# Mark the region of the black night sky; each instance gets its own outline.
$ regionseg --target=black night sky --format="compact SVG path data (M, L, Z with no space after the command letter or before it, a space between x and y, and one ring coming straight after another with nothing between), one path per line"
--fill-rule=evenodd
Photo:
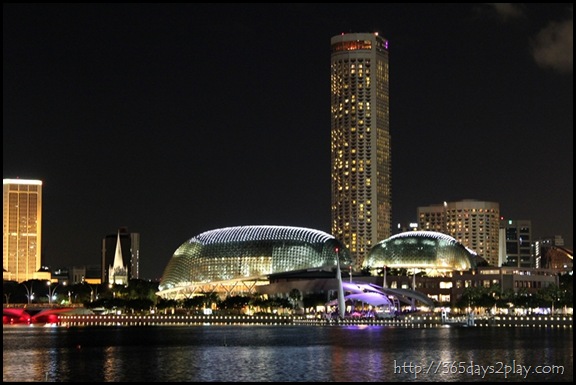
M499 202L504 218L532 220L534 238L561 234L570 249L573 244L573 13L572 4L398 4L154 4L3 4L3 177L43 180L43 264L53 268L100 263L101 239L121 227L141 234L141 278L159 278L176 248L191 237L216 228L243 225L286 225L313 228L330 233L330 37L343 32L377 32L390 41L390 78L392 155L393 223L415 222L417 207L465 199Z

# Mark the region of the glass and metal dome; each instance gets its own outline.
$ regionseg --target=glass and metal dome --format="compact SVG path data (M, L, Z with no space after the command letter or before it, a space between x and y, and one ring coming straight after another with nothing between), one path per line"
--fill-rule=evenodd
M455 239L445 234L431 231L409 231L395 235L376 244L370 251L363 264L363 268L381 268L385 266L392 268L416 268L442 271L461 270L468 270L474 266L472 253L463 245Z
M185 242L176 250L164 271L159 287L158 295L167 297L169 292L182 292L181 288L187 288L226 283L231 284L238 281L256 281L273 274L313 268L335 267L338 254L342 265L350 264L350 253L331 235L318 230L298 227L263 225L253 225L216 229L202 233Z

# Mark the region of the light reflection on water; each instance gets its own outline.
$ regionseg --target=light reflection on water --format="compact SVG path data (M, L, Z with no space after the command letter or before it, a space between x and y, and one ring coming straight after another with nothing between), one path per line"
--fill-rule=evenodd
M4 326L3 331L3 381L108 382L131 381L138 382L179 381L264 382L293 381L297 382L328 381L336 382L403 381L557 381L573 382L573 329L489 328L448 328L412 329L383 326L210 326L94 327L54 328ZM518 371L518 365L530 366L547 365L544 369L556 372L547 374L505 373L513 364ZM490 365L503 373L486 373ZM550 365L563 366L564 373L560 374Z

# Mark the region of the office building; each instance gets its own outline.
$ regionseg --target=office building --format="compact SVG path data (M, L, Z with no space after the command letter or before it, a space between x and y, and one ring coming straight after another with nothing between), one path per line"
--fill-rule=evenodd
M33 279L39 279L46 276L40 273L41 263L42 228L42 181L38 180L12 179L3 179L3 276L5 280L21 282Z
M360 269L364 259L375 244L391 236L391 138L389 126L389 74L388 41L374 33L349 33L331 37L331 76L330 80L331 96L331 233L348 248L354 261L354 269Z
M490 266L501 266L499 243L500 211L498 203L481 201L470 199L466 199L461 201L451 202L423 207L418 207L417 213L420 230L429 231L439 231L452 237L484 259Z
M127 228L121 226L116 233L106 235L102 240L102 247L101 278L103 283L118 283L125 284L132 279L139 279L140 259L140 233L130 233Z
M506 220L502 217L500 229L500 244L505 246L500 248L505 253L498 258L502 262L502 266L517 267L525 268L536 267L535 261L532 248L532 226L530 220Z

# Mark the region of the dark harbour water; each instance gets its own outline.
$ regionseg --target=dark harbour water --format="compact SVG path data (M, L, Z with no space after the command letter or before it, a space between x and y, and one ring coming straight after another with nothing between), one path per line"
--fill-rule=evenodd
M288 382L385 382L408 381L420 382L443 381L508 381L512 382L573 381L573 328L441 328L417 329L382 326L252 326L97 326L71 327L3 326L3 381L98 382Z

